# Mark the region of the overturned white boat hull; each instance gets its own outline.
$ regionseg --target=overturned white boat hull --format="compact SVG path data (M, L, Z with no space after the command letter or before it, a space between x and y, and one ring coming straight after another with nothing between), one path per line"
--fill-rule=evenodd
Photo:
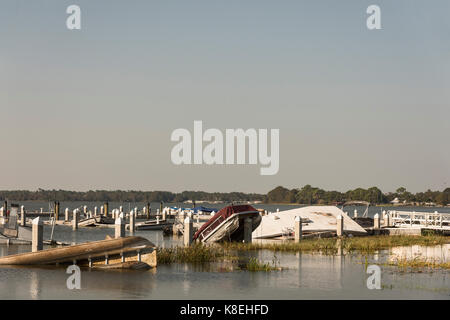
M306 233L310 233L330 231L336 231L337 224L336 219L338 215L342 215L344 219L344 232L354 234L366 234L367 232L357 223L349 217L340 209L334 206L310 206L306 207L293 209L270 214L262 217L261 223L258 228L255 229L252 234L253 239L273 238L294 233L295 216L300 216L302 219L302 231Z

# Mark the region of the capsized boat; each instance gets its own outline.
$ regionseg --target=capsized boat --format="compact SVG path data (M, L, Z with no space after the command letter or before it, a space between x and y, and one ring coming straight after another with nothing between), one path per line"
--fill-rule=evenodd
M288 236L294 234L295 217L300 216L302 220L302 232L306 234L310 233L335 232L337 225L336 219L338 215L342 215L344 220L344 233L358 235L368 234L363 227L354 221L340 209L334 206L309 206L305 207L282 211L263 216L261 224L254 230L252 235L253 239L275 238L283 236Z
M99 216L95 216L83 219L78 222L78 226L89 227L94 227L99 225L103 225L114 224L115 222L115 220L113 218L104 216L102 215L97 215Z
M173 225L173 222L169 222L166 220L146 220L148 221L139 222L135 223L135 230L162 230L165 228ZM127 224L125 229L129 230L129 224Z
M223 241L242 241L244 238L244 222L246 218L251 218L252 222L252 231L256 229L261 222L261 216L255 208L249 205L232 205L223 208L220 210L199 229L194 235L193 240L198 240L205 243Z
M121 266L131 268L136 264L140 269L143 262L150 267L156 267L156 249L155 245L145 238L133 236L112 239L108 236L106 240L95 241L57 248L51 248L34 252L30 252L4 256L0 258L0 265L41 265L64 264L71 264L75 262L80 266L86 266L93 267L109 265L116 268Z

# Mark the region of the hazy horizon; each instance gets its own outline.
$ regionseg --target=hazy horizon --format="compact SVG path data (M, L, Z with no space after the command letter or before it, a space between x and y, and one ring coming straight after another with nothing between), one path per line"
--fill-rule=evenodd
M155 1L41 1L37 2L5 0L0 3L0 181L0 190L62 189L67 190L117 190L186 191L266 193L279 185L290 189L308 184L327 190L344 191L375 186L388 193L402 187L413 193L447 188L450 180L450 42L446 40L450 31L450 1L438 0L431 3L407 0L350 1L235 1L203 0L159 2ZM260 165L174 165L171 161L171 132L179 127L192 131L194 120L201 120L206 128L280 129L279 173L272 176L260 176ZM81 30L67 30L66 9L71 3L81 6ZM367 30L366 9L371 3L381 6L381 30Z

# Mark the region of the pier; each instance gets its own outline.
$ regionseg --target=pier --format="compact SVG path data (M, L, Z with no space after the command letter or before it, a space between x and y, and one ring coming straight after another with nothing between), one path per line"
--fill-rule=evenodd
M446 230L450 231L450 213L427 212L419 212L401 211L391 210L386 213L392 218L392 226L402 228L423 228L435 230Z

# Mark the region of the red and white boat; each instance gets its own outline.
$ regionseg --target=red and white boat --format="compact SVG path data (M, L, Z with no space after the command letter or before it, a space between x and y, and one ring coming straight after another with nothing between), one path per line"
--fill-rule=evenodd
M232 205L223 208L219 211L196 232L193 238L194 240L198 240L205 243L224 241L240 241L244 240L244 220L251 217L252 223L252 231L256 229L261 222L261 216L257 209L249 205Z

